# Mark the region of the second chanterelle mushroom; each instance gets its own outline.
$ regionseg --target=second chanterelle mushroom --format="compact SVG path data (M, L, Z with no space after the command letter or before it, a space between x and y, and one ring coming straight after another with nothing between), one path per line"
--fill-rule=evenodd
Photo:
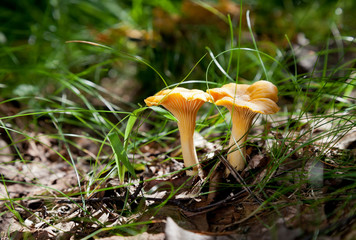
M158 105L162 105L174 115L178 121L178 128L180 132L180 136L182 149L182 153L185 167L189 167L194 166L193 169L187 170L186 173L188 175L196 175L198 172L199 162L196 153L194 144L193 135L195 130L196 120L197 113L200 108L206 101L210 100L210 95L200 90L195 89L191 90L180 87L175 87L177 88L163 90L154 95L145 99L145 103L149 106Z
M230 151L227 157L230 164L237 170L242 170L245 165L245 155L246 149L243 142L245 142L254 117L259 113L264 114L273 114L279 111L279 108L276 103L278 100L278 90L275 85L267 81L258 81L251 85L230 83L225 85L220 88L209 89L208 92L213 98L216 105L224 106L230 111L232 120L232 130L229 144L230 148ZM230 171L226 169L226 174L230 174Z

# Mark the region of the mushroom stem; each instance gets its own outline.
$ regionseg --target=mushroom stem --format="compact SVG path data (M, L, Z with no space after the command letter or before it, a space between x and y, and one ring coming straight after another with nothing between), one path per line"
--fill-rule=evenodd
M242 170L245 166L246 162L245 158L246 152L246 148L244 144L247 138L248 133L256 113L244 108L233 107L235 108L229 108L231 114L232 122L232 128L231 135L229 143L229 152L227 158L230 164L237 170ZM227 168L226 173L227 176L230 172Z
M177 118L178 122L178 128L180 133L180 137L184 166L187 167L195 166L191 169L186 170L186 175L191 176L198 174L201 175L202 173L197 156L194 143L194 134L196 123L196 118L199 108L203 105L204 101L187 101L186 105L186 109L178 109L172 108L172 106L168 104L163 104L163 106L170 110L173 115Z
M182 152L185 167L190 167L194 165L196 165L192 168L187 170L186 173L188 176L192 176L197 174L199 171L198 165L199 163L196 152L194 142L194 134L195 120L194 118L194 122L192 122L191 126L184 126L184 123L178 122L178 128L180 132L180 137Z

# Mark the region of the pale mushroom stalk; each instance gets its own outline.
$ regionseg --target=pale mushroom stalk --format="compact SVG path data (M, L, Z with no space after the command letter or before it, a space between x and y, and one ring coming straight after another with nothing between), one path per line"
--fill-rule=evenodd
M229 153L227 158L230 164L237 170L242 170L246 163L245 157L246 153L246 148L245 144L248 134L250 128L254 117L257 115L253 112L247 109L243 109L236 107L228 107L231 114L232 124L231 136L229 143ZM226 174L230 173L227 169Z
M171 101L173 102L161 104L174 115L178 121L178 127L180 134L180 139L182 151L183 159L185 167L189 167L194 166L193 169L186 170L186 174L190 176L194 175L199 172L198 164L199 164L194 143L194 134L196 123L196 119L197 113L199 109L204 103L204 101L187 101L186 105L182 109L178 107L180 103L175 101Z
M181 143L182 153L185 167L189 167L195 165L192 169L187 170L186 173L189 177L190 176L194 175L199 172L198 164L199 164L194 143L193 134L189 133L184 133L183 135L180 129L181 134L180 139ZM183 129L179 127L180 126L177 126L181 129Z

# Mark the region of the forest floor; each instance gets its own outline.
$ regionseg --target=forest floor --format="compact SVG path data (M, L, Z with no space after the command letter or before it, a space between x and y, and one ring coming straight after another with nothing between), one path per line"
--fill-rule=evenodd
M332 150L324 154L323 161L314 161L321 153L322 145L309 145L298 150L281 142L280 147L292 153L278 168L272 169L269 163L273 160L265 150L266 141L262 140L253 140L247 145L248 165L242 172L233 174L227 178L223 177L225 151L216 144L202 140L201 136L197 135L198 155L206 160L202 162L205 174L204 178L186 176L181 170L184 164L179 161L166 161L168 149L176 146L167 146L167 149L153 142L139 149L142 154L128 157L137 161L142 157L147 164L136 171L137 178L121 184L116 177L109 177L91 186L95 193L88 196L87 187L92 167L92 161L98 151L98 145L82 138L71 139L77 147L72 149L70 157L65 146L58 141L47 136L54 130L48 124L46 118L40 119L36 128L31 132L31 123L25 117L16 119L18 126L27 126L27 142L23 134L1 132L1 175L3 182L0 186L1 196L7 196L12 201L1 201L1 219L0 230L3 236L15 239L88 239L93 236L97 239L167 239L217 239L314 239L315 234L321 239L356 239L355 192L354 172L348 171L355 162L356 128L341 138ZM274 187L269 186L263 191L250 188L267 176ZM16 115L20 110L14 103L1 104L1 111ZM335 172L341 177L323 179L323 175L329 171ZM59 156L74 159L76 171ZM21 152L22 159L15 161L16 152ZM120 237L116 234L124 235L136 235L136 237ZM281 138L276 131L269 133ZM179 150L168 155L179 155ZM318 133L328 129L315 129ZM264 131L261 127L253 131ZM82 181L78 187L78 176ZM9 143L12 147L6 148Z

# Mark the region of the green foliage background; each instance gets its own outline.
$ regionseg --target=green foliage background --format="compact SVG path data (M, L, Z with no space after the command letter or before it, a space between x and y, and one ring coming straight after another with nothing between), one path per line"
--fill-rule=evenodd
M22 95L58 95L65 87L58 78L67 78L69 74L79 75L97 84L108 74L117 75L127 74L142 83L145 95L151 94L165 86L153 70L137 62L135 73L125 73L125 67L118 67L117 62L121 61L128 65L133 64L131 58L128 62L122 55L117 59L118 55L124 53L140 56L156 69L163 74L169 84L176 83L182 79L206 52L208 46L215 55L231 46L228 22L224 31L219 31L216 26L201 24L183 24L177 27L176 32L170 36L160 35L158 41L154 43L135 42L124 36L118 37L109 43L113 50L109 51L82 44L65 43L71 40L86 40L100 43L96 38L97 34L122 26L139 30L154 31L153 12L154 8L160 8L172 15L184 16L181 7L182 1L146 1L142 0L126 1L105 0L101 1L89 0L90 1L24 0L12 1L4 0L0 6L0 41L1 52L0 65L0 79L3 84L1 94L2 98ZM267 1L243 1L243 10L252 9L251 17L254 32L261 43L266 45L265 49L274 57L278 49L284 56L288 56L289 47L286 36L293 42L298 33L304 33L310 44L320 50L326 48L326 40L341 37L353 36L353 31L356 27L353 18L353 12L356 8L354 1ZM251 79L257 71L251 65L250 61L243 56L240 72L244 78ZM209 60L202 62L192 74L191 79L203 79ZM248 29L244 23L240 40L243 47L253 47L252 42L248 36ZM238 29L238 19L232 19L234 29ZM239 31L234 30L235 38Z

